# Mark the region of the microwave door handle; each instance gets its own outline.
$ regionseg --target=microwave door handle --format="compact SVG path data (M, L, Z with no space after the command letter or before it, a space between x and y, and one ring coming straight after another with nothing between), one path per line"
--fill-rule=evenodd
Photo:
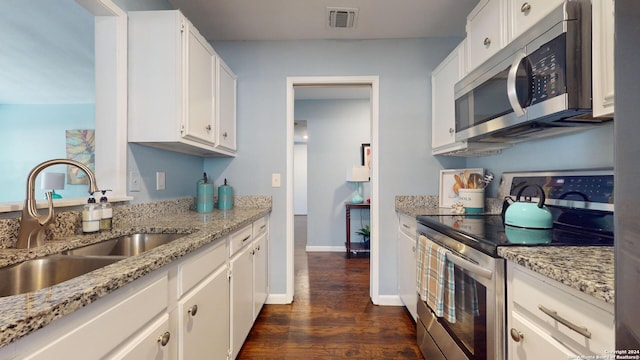
M482 267L469 261L454 255L451 251L446 251L447 259L456 265L476 275L481 276L488 279L492 279L492 271L488 269Z
M520 104L518 98L516 83L517 72L521 61L527 56L524 52L517 52L513 62L508 73L507 82L507 93L508 99L512 108L517 116L520 117L524 115L524 110Z

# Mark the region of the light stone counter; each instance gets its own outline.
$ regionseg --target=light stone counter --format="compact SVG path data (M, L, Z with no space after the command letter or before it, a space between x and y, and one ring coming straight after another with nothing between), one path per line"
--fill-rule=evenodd
M500 247L497 254L506 259L529 269L608 303L614 303L615 294L614 287L614 248L609 246L574 247L570 246L539 246L535 247Z
M50 240L42 247L34 250L0 249L0 266L5 266L32 258L58 252L122 235L141 232L158 233L185 233L184 237L139 255L131 257L54 286L30 293L0 298L0 348L44 326L93 302L123 286L207 244L220 240L226 235L247 225L271 212L271 197L257 197L257 202L241 202L234 209L225 211L217 210L208 214L200 214L193 211L180 211L173 213L164 209L157 211L153 205L129 205L131 212L119 215L112 231L93 235L72 235L63 240Z

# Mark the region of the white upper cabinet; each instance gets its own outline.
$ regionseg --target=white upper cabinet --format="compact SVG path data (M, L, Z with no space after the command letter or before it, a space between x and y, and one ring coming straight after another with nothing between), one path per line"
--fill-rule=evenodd
M232 138L233 146L217 147L217 137L219 111L216 106L221 105L218 100L218 57L212 47L189 21L177 10L165 11L140 11L129 12L129 114L128 137L129 141L195 155L205 156L234 155L235 145L235 92L233 92L233 109L226 109L225 113L233 113L233 131L226 131ZM228 107L231 101L227 100L223 104ZM232 74L227 66L227 72Z
M593 15L592 42L593 64L592 62L593 72L592 78L593 112L594 117L612 117L614 113L614 0L599 0L592 3Z
M455 118L454 85L462 77L464 70L464 47L465 43L464 41L455 49L433 70L431 79L432 87L432 154L438 154L449 145L455 143Z
M508 0L509 24L509 40L513 40L526 31L550 13L555 8L562 6L565 0Z
M232 151L236 151L236 102L237 92L236 88L237 84L235 75L222 59L218 57L217 76L217 112L218 134L217 147Z
M506 7L504 0L482 0L478 4L468 16L466 28L467 36L466 42L467 50L467 71L470 72L506 45L506 23L505 19Z

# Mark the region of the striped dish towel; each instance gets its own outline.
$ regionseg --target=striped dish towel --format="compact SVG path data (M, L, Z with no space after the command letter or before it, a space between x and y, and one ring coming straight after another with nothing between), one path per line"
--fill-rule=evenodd
M454 264L446 259L446 249L430 241L424 236L420 235L418 241L417 266L417 290L422 301L426 301L428 306L433 310L436 316L443 317L451 323L455 323L455 289Z

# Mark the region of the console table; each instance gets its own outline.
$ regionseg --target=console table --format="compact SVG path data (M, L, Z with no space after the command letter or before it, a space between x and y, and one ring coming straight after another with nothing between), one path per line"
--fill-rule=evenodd
M370 204L365 202L366 203L359 203L357 204L349 202L345 203L346 215L346 252L347 258L350 258L353 251L354 253L361 252L369 252L370 250L364 246L364 243L356 243L352 244L350 239L351 235L351 224L350 226L351 210L354 209L370 209Z

